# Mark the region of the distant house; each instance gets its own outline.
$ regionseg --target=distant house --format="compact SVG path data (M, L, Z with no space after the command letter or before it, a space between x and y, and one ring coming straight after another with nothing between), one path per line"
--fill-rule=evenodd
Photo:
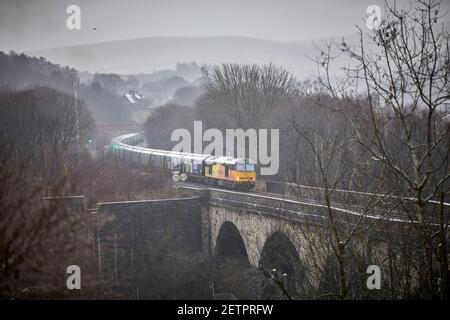
M450 101L446 101L439 108L443 116L443 119L445 123L450 124Z
M134 90L129 90L128 92L123 95L124 104L125 103L129 105L141 106L145 106L149 104L149 101L141 94Z

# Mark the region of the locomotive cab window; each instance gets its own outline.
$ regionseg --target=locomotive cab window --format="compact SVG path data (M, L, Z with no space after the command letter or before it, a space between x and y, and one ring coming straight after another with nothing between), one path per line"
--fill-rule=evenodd
M238 164L236 165L236 169L237 171L246 172L251 172L255 171L255 165L253 164Z
M246 168L246 171L250 172L255 171L255 165L253 164L247 164L245 170Z

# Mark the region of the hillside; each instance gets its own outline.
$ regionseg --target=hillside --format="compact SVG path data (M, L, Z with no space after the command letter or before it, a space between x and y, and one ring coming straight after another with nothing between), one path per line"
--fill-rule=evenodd
M177 62L196 62L200 64L214 64L226 62L249 63L255 63L262 64L271 62L285 67L301 79L315 73L315 65L311 60L317 53L312 41L307 41L295 43L272 41L241 37L222 36L224 37L195 37L191 38L185 37L158 37L134 39L99 43L28 52L28 54L45 57L53 62L71 66L79 70L86 70L90 72L110 72L122 74L148 73L156 70L174 68Z

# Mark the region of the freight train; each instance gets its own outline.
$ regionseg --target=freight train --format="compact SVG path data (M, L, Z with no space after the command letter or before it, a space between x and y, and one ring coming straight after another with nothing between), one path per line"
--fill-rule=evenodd
M199 154L177 152L164 150L153 149L137 146L144 141L142 137L139 133L131 133L113 139L110 145L110 150L113 155L119 158L144 166L159 168L171 172L173 180L177 181L179 180L183 181L190 180L203 183L209 185L219 186L237 190L250 190L255 186L256 176L256 164L245 158L235 158L227 156L215 156Z

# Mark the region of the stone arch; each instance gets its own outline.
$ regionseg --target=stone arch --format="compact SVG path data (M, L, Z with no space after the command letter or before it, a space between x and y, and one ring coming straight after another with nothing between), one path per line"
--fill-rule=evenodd
M264 298L276 299L281 298L294 297L297 293L300 286L301 282L305 280L305 269L301 261L299 253L294 244L284 232L279 231L275 231L266 239L260 255L259 266L260 270L265 274L266 282L262 284L261 292Z
M214 255L215 259L217 260L229 258L233 258L241 261L241 262L249 264L249 259L246 246L241 234L235 225L235 224L229 221L225 221L221 226L219 232L217 236Z
M217 237L214 251L214 268L213 273L215 288L215 294L232 294L240 299L245 299L252 298L251 287L252 289L251 267L244 240L241 234L235 224L229 221L225 221L221 226Z

